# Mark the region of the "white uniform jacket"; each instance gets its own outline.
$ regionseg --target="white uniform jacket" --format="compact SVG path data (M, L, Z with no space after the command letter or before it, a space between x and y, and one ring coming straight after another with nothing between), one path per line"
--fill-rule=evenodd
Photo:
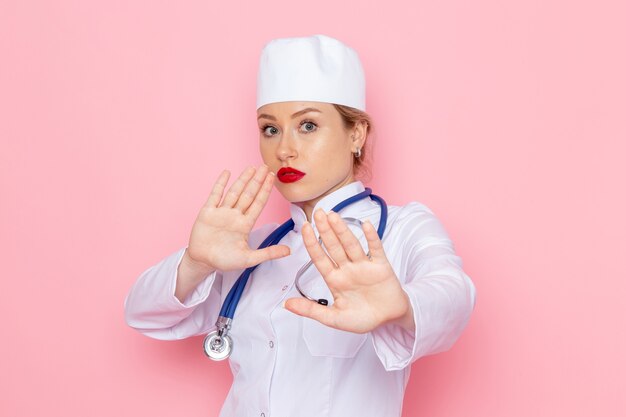
M251 276L236 310L230 333L234 348L229 359L234 380L219 417L399 417L411 363L423 356L448 350L458 338L467 324L475 302L475 287L462 268L462 262L444 228L429 208L417 201L403 206L389 206L387 227L382 240L386 254L412 305L417 330L413 333L393 324L383 325L365 335L333 329L311 319L301 317L283 308L281 303L287 298L300 296L293 282L297 270L310 259L299 232L306 218L304 211L293 203L289 208L296 227L279 242L290 247L290 256L260 264ZM127 324L149 337L165 340L175 340L208 333L213 330L224 299L242 271L217 271L208 276L182 303L174 296L178 265L186 248L181 248L141 274L126 297L124 305ZM380 208L375 201L365 198L342 209L341 216L370 220L375 227L379 224ZM301 279L302 286L312 297L328 299L331 306L334 298L313 264ZM322 198L315 207L328 211L341 201L364 190L363 184L357 180ZM279 224L268 224L252 231L249 239L250 247L257 247ZM350 226L365 249L366 241L362 231Z

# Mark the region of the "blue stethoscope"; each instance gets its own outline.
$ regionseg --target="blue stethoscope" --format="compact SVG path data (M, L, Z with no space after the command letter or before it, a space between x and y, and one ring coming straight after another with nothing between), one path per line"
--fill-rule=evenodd
M239 277L229 292L221 308L216 324L217 329L207 334L203 342L206 355L211 359L216 361L223 360L229 357L233 347L233 343L228 333L231 328L235 310L251 274L258 265L246 269ZM381 214L377 232L380 239L382 240L387 220L387 205L381 197L373 194L370 188L366 187L364 191L344 200L331 209L337 213L347 206L368 196L379 204L381 208ZM293 220L289 219L270 234L261 244L258 249L262 249L269 246L277 244L294 226ZM323 305L328 305L328 301L324 299L315 299L306 295L299 286L299 279L312 264L311 259L296 274L295 283L296 287L302 296ZM362 222L358 219L352 218L341 218L347 222L361 226ZM320 236L319 243L323 244Z

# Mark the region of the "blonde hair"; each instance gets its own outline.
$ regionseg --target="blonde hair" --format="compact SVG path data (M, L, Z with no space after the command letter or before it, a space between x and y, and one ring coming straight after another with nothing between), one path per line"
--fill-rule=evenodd
M366 158L368 157L371 146L371 140L370 136L373 131L373 126L371 117L363 111L344 105L332 104L341 116L344 125L346 129L351 129L358 123L362 122L366 123L366 140L364 145L361 149L361 154L360 158L354 158L353 166L356 175L360 177L364 176L365 173L368 177L370 173Z

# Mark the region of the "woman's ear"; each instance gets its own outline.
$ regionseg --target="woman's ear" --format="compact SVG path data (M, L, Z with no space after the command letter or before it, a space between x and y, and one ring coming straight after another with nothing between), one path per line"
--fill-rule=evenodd
M367 138L367 130L368 126L367 122L363 121L359 121L355 123L351 136L352 144L352 151L355 152L357 148L362 149L364 145Z

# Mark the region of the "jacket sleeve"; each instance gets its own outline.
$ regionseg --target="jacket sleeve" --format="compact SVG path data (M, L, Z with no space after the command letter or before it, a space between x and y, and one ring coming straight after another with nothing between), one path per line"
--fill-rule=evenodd
M442 224L428 207L420 203L412 202L402 208L395 226L400 228L404 241L401 247L402 259L406 259L406 266L400 268L407 273L399 276L403 289L408 295L413 311L415 331L410 332L395 324L386 324L374 329L371 333L375 350L386 370L396 370L405 368L421 357L445 351L451 348L467 325L475 304L475 287L470 278L462 269L462 259L455 253L454 246Z
M187 248L183 248L176 251L142 273L132 286L124 301L124 310L126 323L144 335L161 340L177 340L208 333L215 328L215 323L219 314L223 297L230 288L223 288L223 272L218 270L207 276L182 302L174 295L178 276L178 267ZM256 248L271 231L276 228L276 224L267 224L250 232L249 241L250 246Z

